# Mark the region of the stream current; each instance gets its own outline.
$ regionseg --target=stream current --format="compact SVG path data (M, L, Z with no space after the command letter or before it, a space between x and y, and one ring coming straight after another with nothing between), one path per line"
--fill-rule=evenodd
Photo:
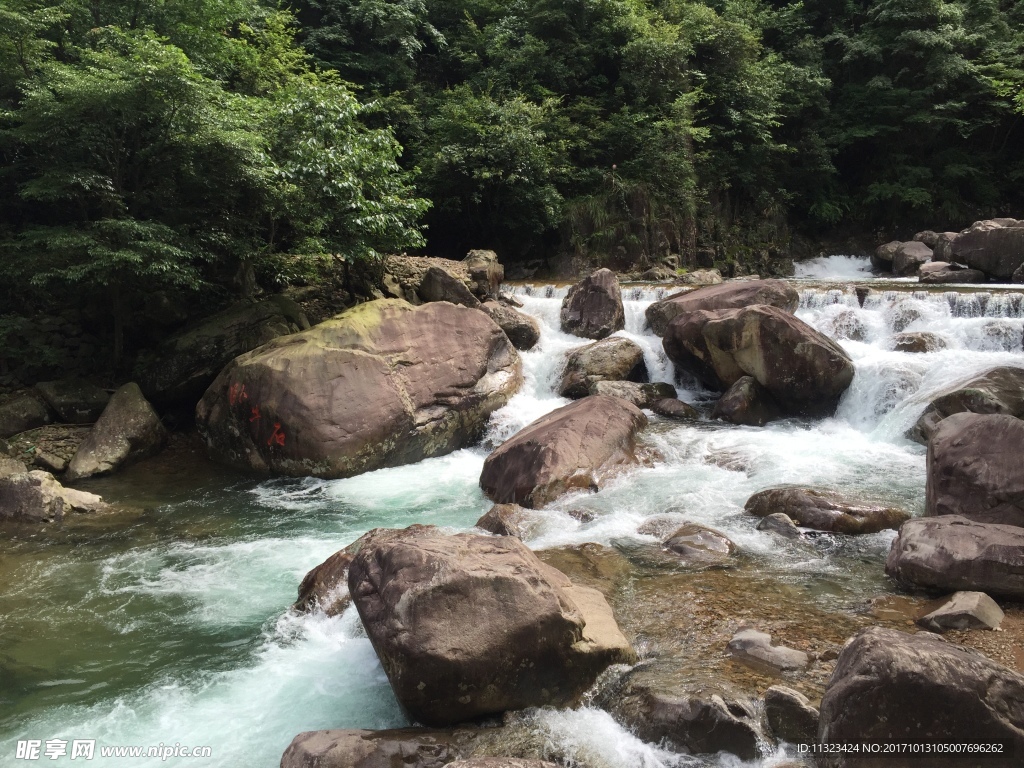
M297 585L306 571L371 528L427 523L464 532L491 506L476 485L487 451L541 415L568 402L553 392L567 350L588 342L559 332L558 315L565 287L545 285L506 286L543 327L539 345L523 355L525 385L506 407L495 413L483 445L404 467L376 471L346 480L290 479L256 481L206 463L200 448L190 444L108 478L81 484L132 511L67 521L62 527L18 531L0 541L0 765L11 765L19 739L95 739L98 745L209 745L214 757L200 760L96 758L95 765L189 765L272 768L297 732L325 728L383 728L407 725L353 608L336 618L291 613ZM564 497L542 513L526 544L539 551L596 543L631 552L657 541L635 532L647 518L664 514L705 524L726 533L742 550L736 566L705 584L706 575L675 574L675 589L711 589L731 578L747 593L756 582L759 600L788 594L788 610L842 618L860 611L869 597L895 593L882 568L894 532L858 537L819 537L810 545L782 541L758 530L742 505L756 491L785 482L827 487L923 513L925 448L904 437L934 393L997 365L1024 366L1024 296L1010 287L949 287L928 293L872 280L862 265L837 257L803 268L797 316L839 341L856 364L856 376L833 418L820 421L788 420L757 429L712 422L673 422L653 416L643 439L662 458L617 476L599 493ZM566 761L591 768L741 765L736 757L682 757L636 739L598 708L585 708L533 713L530 726ZM660 286L625 286L626 336L642 346L651 380L675 380L658 338L644 330L644 309L672 291ZM643 589L642 566L635 590L613 604L622 626L644 650L643 602L675 598ZM921 354L891 351L893 334L900 330L934 332L948 344L944 350ZM684 382L679 397L700 407L714 396ZM781 747L754 764L768 768L787 757ZM696 685L715 665L685 671ZM594 514L585 524L567 512L581 508ZM861 308L854 285L873 288Z

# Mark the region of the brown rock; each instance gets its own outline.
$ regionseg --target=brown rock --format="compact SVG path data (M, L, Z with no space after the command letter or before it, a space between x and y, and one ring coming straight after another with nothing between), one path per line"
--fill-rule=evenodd
M821 703L818 740L822 744L979 744L1002 743L1006 759L991 757L975 763L1002 767L1014 765L1024 751L1024 677L972 651L924 634L910 635L893 630L874 627L862 630L843 648ZM884 766L929 764L932 758L879 756L877 760L850 760L846 757L821 762L827 765Z
M562 396L575 399L585 397L589 394L592 385L600 381L626 381L643 382L647 380L647 372L642 349L632 341L621 337L612 337L574 349L569 353L558 390Z
M904 511L879 505L867 505L851 501L833 491L787 486L763 490L750 497L745 505L745 511L762 518L774 513L782 512L799 525L817 530L849 534L873 533L885 529L898 529L910 516Z
M528 510L516 504L496 504L476 522L475 526L496 535L507 536L512 536L519 539L525 538L532 523L535 522Z
M941 517L912 519L903 525L893 543L886 561L886 574L900 582L913 586L946 591L976 591L1017 599L1024 599L1024 530L1017 526L979 523L957 515L946 515Z
M686 523L674 531L664 543L665 548L692 565L720 565L734 554L736 549L735 544L721 532L695 523Z
M583 280L570 288L561 306L561 328L563 332L593 339L602 339L625 327L625 317L618 280L610 269L599 269Z
M929 631L940 633L951 630L979 629L992 630L997 629L1004 617L1004 613L994 600L984 593L975 591L961 591L955 593L941 606L918 619L917 623Z
M281 768L405 768L443 768L471 750L477 729L439 730L420 728L406 728L379 731L363 730L327 730L300 733L294 738L281 759Z
M596 490L606 475L619 466L637 462L637 434L648 422L642 411L622 399L598 395L585 398L546 414L505 442L486 459L479 482L486 496L496 503L516 503L537 509L571 490L584 489Z
M444 270L437 267L431 266L425 272L418 290L419 297L425 302L446 302L471 308L480 308L480 302L466 286L464 282L454 277Z
M33 469L33 471L0 475L0 520L37 523L59 521L72 512L87 513L103 511L108 508L100 496L64 487L47 472ZM8 465L7 470L17 469Z
M1005 282L1010 280L1014 272L1024 264L1024 228L1018 224L1011 226L998 226L991 228L979 227L960 234L952 243L951 250L953 259L996 279Z
M798 744L810 744L816 742L819 712L811 704L807 697L795 690L784 686L772 686L765 691L764 701L766 718L772 731L779 739Z
M728 643L728 651L734 657L757 669L778 673L778 672L804 669L810 660L806 653L783 646L772 646L770 634L751 629L745 629L736 633Z
M722 396L716 404L711 416L738 425L761 426L784 417L784 413L769 392L758 384L752 376L743 376L736 381Z
M987 275L979 270L970 269L954 263L934 261L928 264L921 265L919 272L919 282L927 284L966 283L984 283L988 281Z
M430 527L416 526L403 530L377 529L366 536L349 569L349 586L364 626L401 705L413 720L429 725L445 725L532 706L565 706L576 701L609 664L635 662L635 654L617 627L610 608L598 591L574 585L564 574L544 564L516 538L467 534L445 535Z
M664 336L670 322L679 315L704 310L736 309L757 304L772 305L791 313L796 311L799 301L799 295L787 282L779 280L755 280L739 282L731 282L676 294L650 305L646 311L647 322L656 335Z
M755 528L760 531L766 531L775 533L785 538L795 540L802 538L802 535L793 520L787 514L780 512L776 512L763 517Z
M927 461L926 516L959 515L981 522L1024 526L1024 421L1009 415L982 415L971 413L957 413L941 421L929 441Z
M892 241L879 246L871 256L871 262L874 267L881 271L888 272L892 272L892 264L897 250L902 243L899 241Z
M479 757L449 763L446 768L558 768L554 763L538 760L501 757Z
M931 261L933 254L932 249L921 242L915 241L900 243L893 256L892 265L892 273L897 276L912 276L917 274L920 266Z
M630 381L598 381L591 384L589 394L594 395L605 395L624 399L641 409L650 407L652 402L675 397L675 388L671 385L663 382L649 383L638 383Z
M220 375L197 407L197 425L214 456L234 465L264 473L346 478L373 469L413 463L427 457L442 455L470 444L481 434L491 413L505 404L522 384L521 361L505 334L484 313L440 301L415 308L401 300L379 300L360 305L305 332L278 339L233 361Z
M904 332L893 337L893 345L894 351L913 353L928 353L945 349L947 345L944 339L936 334L928 332Z
M123 466L156 454L163 448L168 436L158 416L135 383L130 383L122 386L115 392L101 415L70 461L66 476L69 481L111 472Z
M471 283L472 292L482 300L489 297L495 298L499 295L500 287L504 279L504 267L500 264L496 252L489 250L470 250L462 262L466 267Z
M961 384L932 400L912 430L909 436L916 441L927 444L938 425L942 420L956 413L1001 414L1024 418L1024 368L1010 367L1000 367L992 369Z
M533 318L511 307L496 301L489 300L483 303L480 307L506 334L515 348L519 350L525 351L533 348L540 339L540 327L538 322Z

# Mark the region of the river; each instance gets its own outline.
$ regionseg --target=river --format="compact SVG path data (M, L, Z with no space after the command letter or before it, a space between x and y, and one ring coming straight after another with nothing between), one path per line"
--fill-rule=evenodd
M22 530L0 541L0 764L10 765L19 739L94 739L102 745L210 745L214 756L188 765L273 768L292 737L300 731L336 727L386 728L406 724L353 609L334 619L288 611L305 571L373 527L427 523L465 531L490 507L476 484L488 449L565 401L552 392L566 351L585 342L557 330L563 286L517 285L509 288L543 327L539 346L523 355L526 386L494 416L483 446L346 480L286 479L258 482L208 464L197 445L183 440L167 454L108 478L81 484L129 510L34 531ZM996 365L1024 366L1022 293L992 286L919 291L904 283L873 281L863 262L835 257L801 268L799 317L831 337L856 327L860 340L840 339L856 366L856 375L834 418L821 421L786 420L758 430L715 422L673 422L654 417L643 439L662 459L620 475L599 494L563 498L543 514L527 543L554 563L588 541L610 547L631 565L630 588L610 598L624 628L650 656L651 647L680 647L665 674L700 683L718 670L742 684L742 674L721 658L718 635L680 632L704 620L695 612L680 615L686 596L706 589L786 636L786 615L802 634L834 632L834 643L863 618L867 599L895 592L882 570L893 532L850 538L826 536L788 543L758 530L742 506L753 492L785 482L821 486L923 512L925 448L903 437L935 392ZM591 768L740 764L729 756L689 758L640 742L595 707L535 713L530 723L559 754ZM663 514L707 524L727 534L742 551L733 570L652 575L659 565L642 562L656 540L635 533L645 519ZM653 380L673 380L674 373L656 337L644 331L644 309L667 292L663 287L626 286L626 336L641 345ZM919 355L890 350L894 327L939 333L947 349ZM158 759L97 759L100 765L169 765ZM713 397L696 387L680 387L681 398L700 405ZM787 755L779 748L754 765L771 766ZM852 282L875 289L860 306ZM585 523L566 513L583 508L595 516ZM805 690L820 695L821 680L808 680ZM720 633L736 623L719 619Z

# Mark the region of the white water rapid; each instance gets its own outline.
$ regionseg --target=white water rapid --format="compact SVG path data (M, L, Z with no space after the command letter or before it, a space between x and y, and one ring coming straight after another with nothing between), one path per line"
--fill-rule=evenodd
M543 325L539 346L523 355L526 385L493 419L484 445L413 465L336 481L282 479L263 482L217 477L170 478L166 490L138 520L119 527L74 529L54 538L30 537L8 544L0 563L0 673L0 763L6 765L18 739L95 739L106 745L212 745L212 759L187 761L198 766L273 768L293 736L304 730L347 727L386 728L406 723L353 609L334 619L287 611L305 571L373 527L428 523L465 531L491 506L476 485L487 449L566 401L552 391L567 351L587 341L560 332L557 320L564 288L518 285L512 292ZM996 365L1024 366L1022 294L1013 292L873 293L861 307L853 290L804 289L797 316L840 342L856 363L856 376L833 419L781 421L757 430L714 422L673 422L654 417L644 439L664 458L621 475L598 494L566 497L547 509L528 544L535 550L585 542L655 541L635 533L645 518L665 513L712 526L729 535L765 580L804 585L820 604L846 609L890 588L881 569L893 532L807 545L785 543L757 530L742 505L755 491L786 482L831 487L921 513L924 487L924 448L903 437L933 394ZM576 711L540 711L533 726L559 751L589 768L670 768L674 766L774 766L787 756L784 748L753 764L729 756L687 757L638 741L602 711L586 707ZM644 330L644 311L665 289L626 287L626 336L642 346L652 380L675 380L659 339ZM892 351L895 331L937 333L948 347L921 355ZM866 278L861 261L803 266L801 277ZM106 759L96 765L142 768L169 764L156 759ZM680 384L681 398L701 405L712 395ZM141 489L162 479L152 472L126 477ZM584 508L594 519L584 524L567 512Z

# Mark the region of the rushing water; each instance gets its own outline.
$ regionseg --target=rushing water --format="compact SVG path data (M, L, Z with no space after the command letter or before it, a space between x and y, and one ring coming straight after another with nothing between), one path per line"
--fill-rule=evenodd
M99 745L209 744L214 757L188 764L272 768L296 732L327 727L391 728L405 722L353 609L336 618L288 612L303 573L372 527L428 523L464 531L490 506L476 485L487 449L564 402L553 390L566 351L586 342L558 331L558 311L565 288L519 285L514 293L543 326L540 345L523 355L526 386L494 418L484 445L413 465L336 481L286 479L258 482L226 473L198 460L174 463L159 458L87 487L134 508L126 513L36 531L18 530L0 549L0 764L11 764L18 739L96 739ZM541 514L528 544L536 550L588 542L621 546L624 541L655 542L635 532L647 517L664 514L709 524L731 536L760 580L806 589L806 599L822 610L849 611L869 596L889 590L881 569L892 532L812 546L781 541L757 530L742 505L755 491L787 481L831 487L921 512L924 483L924 449L903 437L934 392L996 365L1024 365L1022 294L1001 292L871 293L861 304L853 290L803 289L798 316L839 341L855 361L857 373L834 418L816 422L789 419L758 430L712 422L678 423L654 418L644 438L662 459L619 476L599 494L566 497ZM597 709L537 712L531 726L563 755L593 768L739 764L734 758L685 758L637 740ZM627 336L642 346L652 379L675 380L659 340L644 330L644 310L665 289L625 288ZM896 330L935 332L947 343L945 350L919 355L891 351ZM701 405L712 395L680 384L680 397ZM106 759L97 765L163 765L159 759ZM567 512L582 507L594 513L586 524ZM759 764L769 767L784 756L782 749Z

